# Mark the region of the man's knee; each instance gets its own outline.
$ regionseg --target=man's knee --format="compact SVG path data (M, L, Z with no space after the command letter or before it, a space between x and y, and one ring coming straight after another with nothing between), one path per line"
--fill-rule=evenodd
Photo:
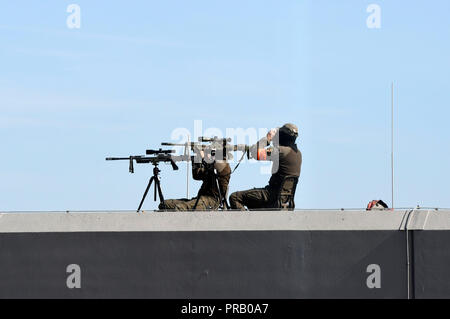
M264 188L256 188L245 191L238 192L238 203L238 208L242 208L239 205L246 206L249 210L254 209L266 208L270 207L270 195L268 191ZM230 203L231 205L231 198Z
M241 209L243 208L242 197L241 192L235 192L231 194L229 198L230 206L233 209Z
M159 205L159 209L164 210L175 210L179 211L179 210L183 211L185 210L189 210L189 201L186 199L168 199Z
M174 200L170 200L164 200L164 202L161 202L158 207L159 207L160 210L174 209L176 205L175 204Z
M202 195L199 199L197 204L195 208L197 210L217 210L219 207L219 202L216 198ZM191 208L194 209L194 206Z

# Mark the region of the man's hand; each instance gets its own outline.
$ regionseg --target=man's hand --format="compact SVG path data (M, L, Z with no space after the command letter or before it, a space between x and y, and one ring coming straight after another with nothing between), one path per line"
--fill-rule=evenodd
M278 128L273 128L275 129L272 129L268 132L266 136L267 140L270 143L271 142L273 138L276 134L278 132Z
M214 162L215 160L214 156L212 156L211 151L212 150L204 152L206 151L201 150L200 153L201 156L204 161L208 164L210 164Z

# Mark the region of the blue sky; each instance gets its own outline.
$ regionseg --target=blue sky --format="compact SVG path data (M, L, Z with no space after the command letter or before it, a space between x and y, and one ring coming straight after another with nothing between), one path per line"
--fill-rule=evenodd
M104 157L144 153L146 148L158 148L161 141L169 141L173 129L183 127L193 131L195 120L202 120L204 128L270 128L294 121L300 128L299 144L304 158L296 202L298 208L364 208L368 201L381 198L390 203L390 85L394 79L398 91L395 129L396 159L396 207L423 206L450 207L449 189L450 131L447 124L450 113L450 23L448 17L450 3L446 0L420 1L302 0L266 1L143 1L123 2L81 1L3 1L0 8L0 211L35 210L80 210L135 209L151 174L151 166L136 166L136 174L129 174L127 164L105 162ZM260 174L260 164L243 163L231 178L230 192L266 185L269 176ZM186 193L186 165L180 165L180 171L174 173L168 165L162 167L162 185L166 198L184 197ZM66 8L73 2L81 7L81 29L68 29ZM367 29L367 6L377 3L381 9L381 29ZM144 207L152 210L156 205L149 196ZM200 184L190 180L192 196Z

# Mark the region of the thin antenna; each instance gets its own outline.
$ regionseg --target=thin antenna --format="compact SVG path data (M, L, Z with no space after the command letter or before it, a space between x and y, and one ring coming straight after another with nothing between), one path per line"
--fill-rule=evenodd
M186 178L187 193L186 198L190 199L189 198L189 176L190 162L189 159L186 163L186 169L187 173ZM187 145L186 143L185 150L185 155L189 155L188 150L188 146L190 142L190 136L188 136Z
M392 210L394 210L394 159L394 82L392 82L391 99L392 106L391 111L391 196L392 196L391 200Z

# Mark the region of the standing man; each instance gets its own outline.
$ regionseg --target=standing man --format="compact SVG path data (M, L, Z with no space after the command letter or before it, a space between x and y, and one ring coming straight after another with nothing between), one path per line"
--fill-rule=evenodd
M273 162L272 171L272 175L267 186L263 188L256 188L244 191L238 191L230 195L230 205L232 209L236 209L245 210L245 207L252 209L271 208L275 207L278 195L283 179L287 176L300 176L302 160L302 155L295 142L298 135L298 129L296 125L292 124L286 124L278 129L273 129L255 145L250 148L250 156L255 159L260 160L269 160ZM273 148L270 153L267 147L273 142Z
M199 150L196 156L201 156L199 163L195 160L192 164L192 172L194 180L202 180L203 182L197 196L191 199L184 198L182 199L170 199L165 201L159 205L159 209L164 210L175 210L179 211L198 210L218 210L222 200L226 196L231 173L230 166L226 160L216 159L209 154L207 154L207 158L205 161L205 152Z

